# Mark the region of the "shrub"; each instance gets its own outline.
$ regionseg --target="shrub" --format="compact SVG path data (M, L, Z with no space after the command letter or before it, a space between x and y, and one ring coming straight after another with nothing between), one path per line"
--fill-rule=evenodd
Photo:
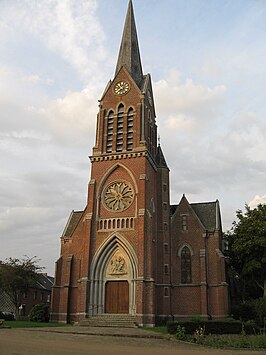
M203 338L201 343L205 345L214 347L219 348L226 348L230 347L235 348L239 348L260 349L265 349L266 345L266 336L264 335L259 335L255 336L249 335L245 336L239 335L213 335L211 336L207 336Z
M33 307L29 314L29 319L30 321L39 322L49 322L49 309L48 305L44 304L38 304L34 306Z
M256 313L256 317L258 321L258 322L261 326L265 325L266 313L266 297L262 297L254 301L254 305Z
M176 331L176 333L175 334L177 339L179 340L183 340L185 337L185 328L179 325L178 324Z
M233 306L231 312L234 318L240 320L246 321L250 320L254 320L256 317L256 312L254 304L254 303L249 302L251 303L243 303Z
M175 334L178 326L184 327L186 334L193 335L199 327L205 328L205 334L240 334L244 331L247 334L255 334L259 332L259 328L256 325L248 323L243 323L240 321L202 321L198 322L184 321L175 322L177 321L171 321L166 324L169 334Z

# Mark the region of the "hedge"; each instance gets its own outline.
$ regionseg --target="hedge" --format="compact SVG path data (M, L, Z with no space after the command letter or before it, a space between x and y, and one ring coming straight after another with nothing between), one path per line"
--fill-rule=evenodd
M167 329L169 334L175 334L177 329L178 325L185 328L185 334L194 334L196 330L200 327L205 328L205 334L239 334L244 331L247 334L259 334L259 328L255 325L248 323L242 323L239 321L195 321L197 322L189 321L168 321L167 324Z

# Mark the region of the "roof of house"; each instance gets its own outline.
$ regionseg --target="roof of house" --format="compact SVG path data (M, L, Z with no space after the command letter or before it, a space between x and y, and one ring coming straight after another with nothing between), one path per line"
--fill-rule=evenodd
M217 229L221 229L221 220L220 215L219 202L217 201L211 201L213 202L194 203L190 203L190 205L204 227L209 231ZM171 205L170 208L170 215L172 216L175 212L177 209L179 205Z
M42 274L39 274L37 284L37 288L44 289L44 290L51 291L54 283L54 277L48 275L44 273L40 273Z

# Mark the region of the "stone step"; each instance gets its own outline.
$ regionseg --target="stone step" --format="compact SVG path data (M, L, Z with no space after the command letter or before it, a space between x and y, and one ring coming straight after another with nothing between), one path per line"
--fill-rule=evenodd
M100 314L102 315L98 315L87 318L79 322L80 327L81 326L98 327L118 327L131 328L136 327L136 317L131 315L123 314Z

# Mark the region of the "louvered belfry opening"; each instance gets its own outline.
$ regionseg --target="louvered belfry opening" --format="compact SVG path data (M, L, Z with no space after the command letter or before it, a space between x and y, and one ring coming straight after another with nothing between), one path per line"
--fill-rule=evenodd
M112 152L113 133L114 115L113 111L110 111L107 118L107 133L106 148L106 152L108 153Z
M128 111L127 118L127 147L126 147L128 151L131 151L133 148L133 110L131 107Z
M117 119L117 125L116 144L116 150L117 152L121 152L123 149L123 142L124 124L124 107L121 103L118 108Z

